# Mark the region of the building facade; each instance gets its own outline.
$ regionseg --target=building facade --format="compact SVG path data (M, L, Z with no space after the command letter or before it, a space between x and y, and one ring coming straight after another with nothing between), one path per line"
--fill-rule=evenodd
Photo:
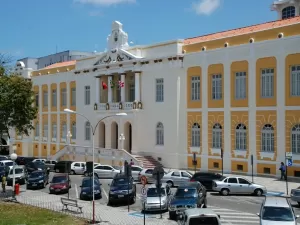
M197 169L217 171L233 172L250 173L252 168L251 158L253 158L253 170L255 174L277 174L280 162L285 160L285 152L293 152L293 164L288 171L290 176L300 176L300 36L299 1L275 1L273 8L277 10L281 20L198 37L172 41L145 46L128 46L128 34L123 31L122 24L117 21L113 22L107 45L108 51L78 60L54 64L39 70L31 71L30 76L34 84L35 96L39 111L31 137L21 137L16 134L17 154L47 157L55 155L68 144L68 130L72 135L71 145L74 147L63 153L74 159L88 160L91 156L92 137L94 133L97 159L101 162L109 160L119 162L128 157L136 158L137 155L151 156L168 168L194 168L192 163L194 152L197 158ZM126 154L121 157L110 153L124 148ZM75 110L79 114L65 114L64 108ZM124 111L128 116L120 117L113 115ZM119 139L122 133L126 140Z

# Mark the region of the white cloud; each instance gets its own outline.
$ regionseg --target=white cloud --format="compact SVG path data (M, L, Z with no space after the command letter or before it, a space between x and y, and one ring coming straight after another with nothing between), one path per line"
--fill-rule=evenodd
M209 15L213 13L216 9L220 7L221 3L221 0L201 0L192 4L192 8L197 14L202 15Z
M74 2L76 2L84 4L90 4L94 5L109 6L118 4L127 3L134 3L137 1L135 0L74 0Z

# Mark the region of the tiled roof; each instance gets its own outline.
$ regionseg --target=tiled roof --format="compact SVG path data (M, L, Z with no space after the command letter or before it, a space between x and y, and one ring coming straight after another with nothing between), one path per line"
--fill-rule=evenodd
M266 30L282 27L294 24L300 23L300 16L298 16L293 18L268 22L261 24L254 25L246 27L239 28L211 34L196 37L190 38L188 38L184 40L184 44L191 44L201 42L205 42L214 40L219 39L236 36L252 33L261 31Z
M77 60L72 60L74 61L68 61L56 63L48 66L44 68L41 69L49 69L61 67L75 65L76 61Z

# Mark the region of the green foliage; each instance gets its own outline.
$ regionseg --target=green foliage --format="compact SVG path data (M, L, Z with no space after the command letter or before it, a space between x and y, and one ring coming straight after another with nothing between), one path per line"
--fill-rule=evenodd
M0 76L0 131L9 133L9 128L15 128L21 134L29 135L29 131L34 128L31 122L36 118L37 113L37 109L34 105L34 93L32 89L32 83L31 81L20 76L14 75L8 76Z

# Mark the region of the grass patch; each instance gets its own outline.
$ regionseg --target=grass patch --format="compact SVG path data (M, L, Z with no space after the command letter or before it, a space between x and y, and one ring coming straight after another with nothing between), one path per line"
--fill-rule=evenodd
M60 213L27 205L12 203L0 202L0 224L3 225L84 225L88 223L85 220L74 217Z

